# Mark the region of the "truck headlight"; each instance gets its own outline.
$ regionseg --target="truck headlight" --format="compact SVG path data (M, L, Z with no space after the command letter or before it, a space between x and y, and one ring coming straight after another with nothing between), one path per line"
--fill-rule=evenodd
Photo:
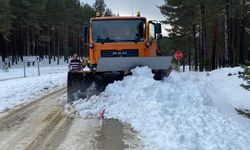
M94 44L92 43L90 43L89 46L91 49L94 48Z
M150 41L147 41L146 43L146 47L149 48L151 44Z

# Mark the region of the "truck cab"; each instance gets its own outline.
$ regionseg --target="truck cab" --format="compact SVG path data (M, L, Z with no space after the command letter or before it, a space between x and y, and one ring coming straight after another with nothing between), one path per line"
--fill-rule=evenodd
M85 36L84 41L87 46L89 57L91 67L92 66L96 66L99 62L99 58L116 57L151 57L156 56L160 53L158 45L158 37L161 37L161 24L155 21L149 21L144 17L137 16L127 17L115 17L96 17L91 19L89 23L85 28L84 32L88 32Z

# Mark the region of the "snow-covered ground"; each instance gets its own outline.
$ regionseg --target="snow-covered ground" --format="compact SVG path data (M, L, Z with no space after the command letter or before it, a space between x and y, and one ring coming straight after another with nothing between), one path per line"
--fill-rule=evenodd
M123 122L131 124L144 144L144 150L193 149L249 149L250 138L250 120L236 113L235 108L242 109L250 109L250 92L242 88L240 84L246 82L236 76L238 72L243 70L240 68L226 68L220 69L210 72L184 72L178 73L174 71L169 76L162 81L156 81L152 79L152 74L149 68L145 67L133 69L133 75L109 85L104 92L99 95L90 97L89 99L81 99L73 103L73 107L81 117L97 116L105 109L105 118L111 118L118 119ZM41 76L37 76L37 66L29 67L26 69L27 77L23 79L23 71L22 64L13 67L7 72L0 71L0 112L33 100L39 95L47 93L58 87L62 86L66 83L67 69L67 64L61 62L59 66L54 64L49 66L45 60L41 65ZM233 76L227 76L230 72Z
M40 62L40 73L41 75L52 74L61 73L66 71L68 64L61 59L59 64L58 66L56 61L52 61L51 64L49 64L48 59L44 59L44 60ZM23 62L19 62L19 63L14 65L10 67L8 72L4 72L2 69L2 66L0 62L0 80L4 80L16 78L20 78L24 77L24 71ZM27 77L31 77L38 76L38 67L36 62L34 66L32 64L29 68L26 63L26 75Z
M22 63L19 64L10 68L8 72L4 72L0 69L0 112L1 112L7 109L10 109L18 105L34 100L38 95L45 94L49 92L58 87L62 86L66 83L67 71L67 64L61 62L60 65L53 64L49 66L47 64L47 60L41 62L41 69L40 67L41 76L38 76L37 66L27 67L26 70L26 78L23 77L23 72Z
M94 115L98 116L101 111L105 110L105 117L118 119L123 122L129 123L139 135L144 144L146 150L191 149L242 149L246 150L249 149L250 138L250 120L237 114L234 108L246 109L250 109L250 92L239 86L244 81L236 76L238 75L228 76L228 72L233 74L242 70L239 68L230 68L220 69L207 73L188 72L182 73L172 72L170 76L162 81L156 81L152 79L152 74L149 68L144 67L133 70L133 75L125 77L125 79L109 85L104 92L97 96L93 96L87 99L77 101L72 105L82 117L86 117Z

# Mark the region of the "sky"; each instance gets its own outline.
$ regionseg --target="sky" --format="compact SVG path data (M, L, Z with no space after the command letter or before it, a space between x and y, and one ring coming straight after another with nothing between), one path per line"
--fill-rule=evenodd
M165 19L158 8L156 7L159 6L160 6L164 4L164 0L105 0L105 2L107 5L107 7L111 9L113 13L118 14L118 12L120 16L129 16L136 15L139 10L141 14L141 16L142 16L146 17L151 20L160 20L158 21L165 20ZM81 0L81 2L88 3L92 5L95 1L96 0ZM163 31L163 35L167 35L167 33L164 29Z

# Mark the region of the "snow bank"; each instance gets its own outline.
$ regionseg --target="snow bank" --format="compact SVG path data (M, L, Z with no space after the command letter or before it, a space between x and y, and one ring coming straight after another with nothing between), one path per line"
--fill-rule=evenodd
M235 120L226 116L218 109L217 104L213 98L217 95L210 96L211 87L206 84L212 85L213 80L205 80L206 75L202 74L196 77L194 73L186 73L180 74L174 73L162 82L151 79L153 75L148 67L133 69L133 76L128 76L122 81L118 81L108 86L105 91L98 96L93 96L89 99L76 101L73 105L78 112L83 117L87 117L91 115L96 115L105 108L105 118L115 118L127 123L130 123L134 129L138 132L145 145L145 149L151 150L182 149L248 149L250 141L250 130L246 127L250 127L250 122L243 126ZM205 81L200 82L203 78Z
M235 67L237 68L224 68L213 71L209 73L211 75L207 76L201 75L196 74L196 77L199 76L199 83L202 87L206 87L209 88L208 90L216 95L220 94L221 96L221 101L228 103L234 107L242 109L250 109L250 92L246 90L242 87L239 85L243 84L247 81L244 81L240 78L238 76L238 72L243 71L243 69L239 67ZM231 76L227 76L230 72ZM194 74L196 73L191 73Z

